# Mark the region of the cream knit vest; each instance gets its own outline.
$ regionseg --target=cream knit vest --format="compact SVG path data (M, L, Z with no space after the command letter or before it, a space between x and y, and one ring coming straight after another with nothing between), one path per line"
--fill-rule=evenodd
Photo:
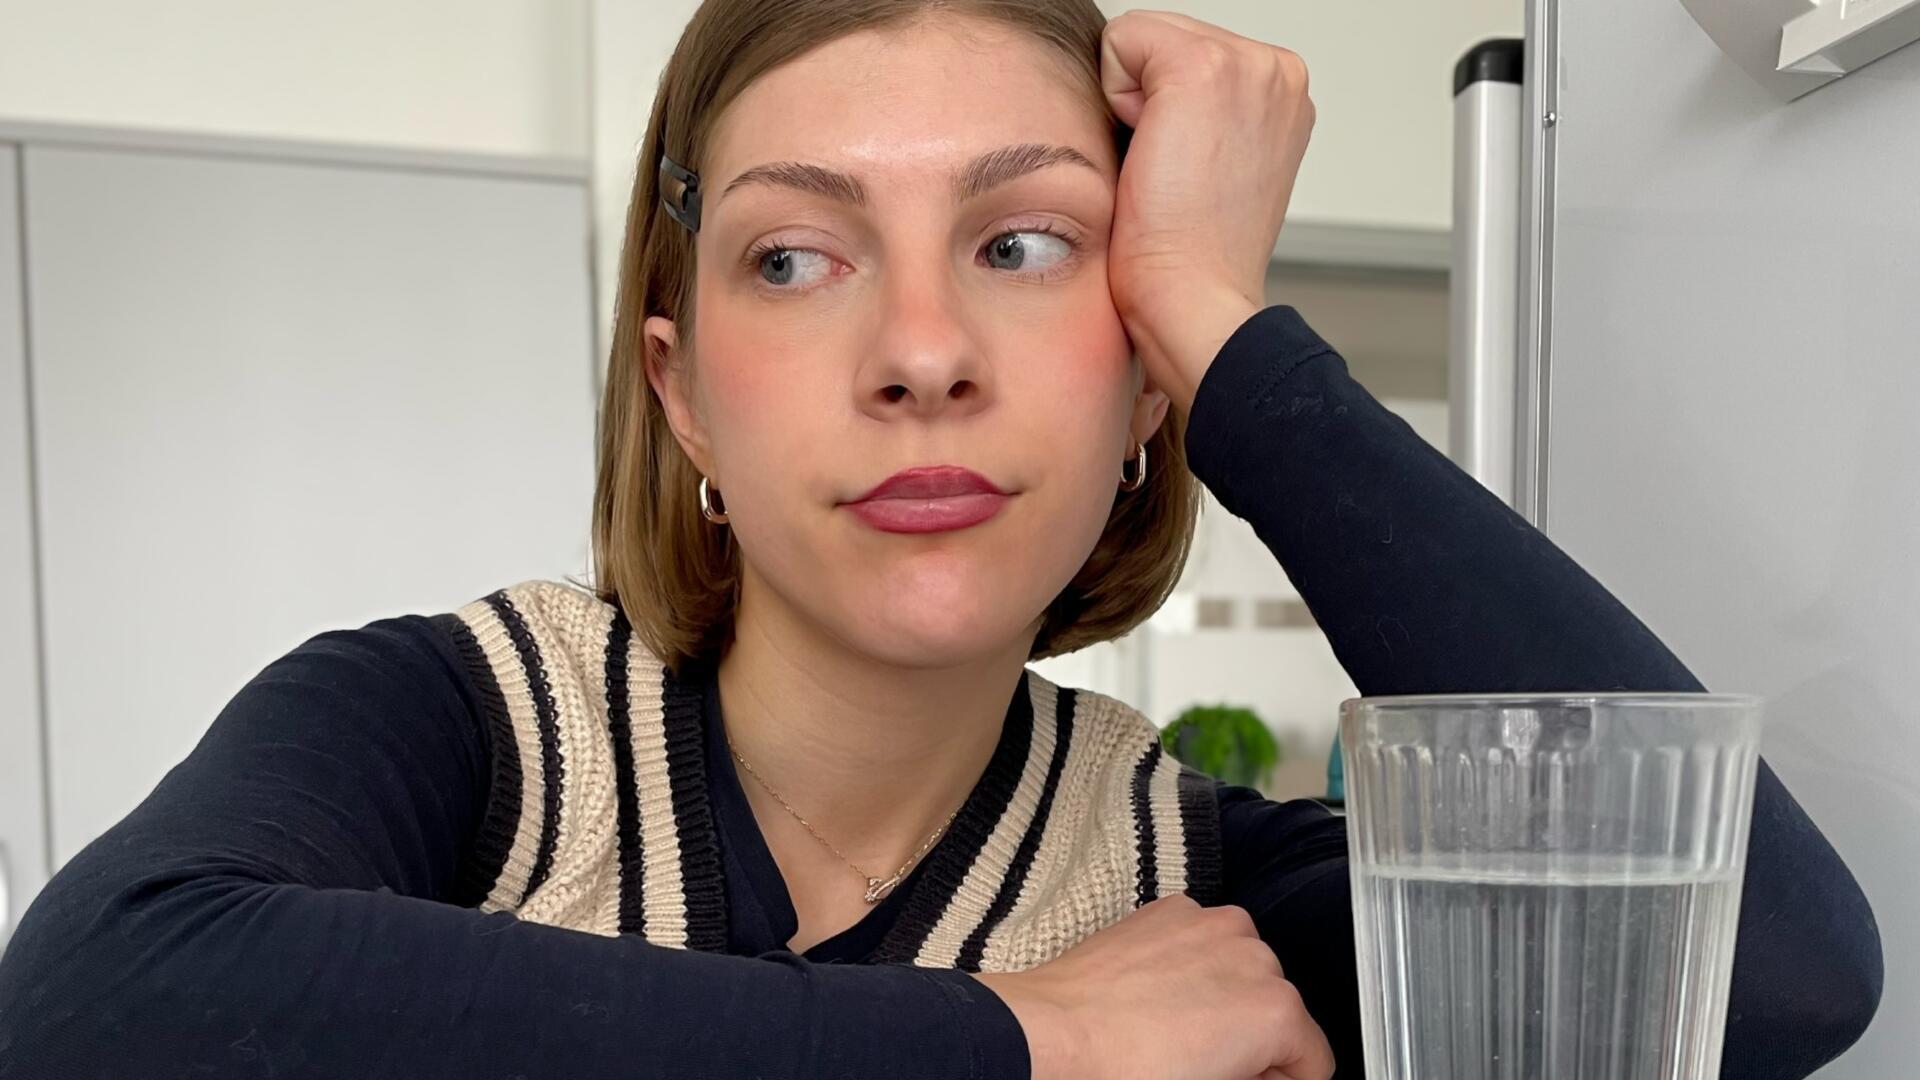
M460 902L537 922L604 935L638 933L656 944L725 952L725 882L706 792L702 686L678 677L638 642L619 608L567 583L530 580L433 619L456 643L483 707L491 741L492 786L488 810L461 879ZM1221 871L1216 781L1164 754L1152 720L1108 696L1058 687L1028 668L994 754L966 804L925 859L928 864L872 961L982 971L1016 971L1042 963L1154 898L1184 891L1205 905L1217 902Z

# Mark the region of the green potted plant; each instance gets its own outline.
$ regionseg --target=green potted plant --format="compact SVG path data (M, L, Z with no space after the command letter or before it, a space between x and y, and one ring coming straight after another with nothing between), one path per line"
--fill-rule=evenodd
M1264 790L1271 782L1273 769L1280 759L1280 748L1267 726L1251 709L1224 704L1191 706L1161 730L1164 749L1179 761L1225 782Z

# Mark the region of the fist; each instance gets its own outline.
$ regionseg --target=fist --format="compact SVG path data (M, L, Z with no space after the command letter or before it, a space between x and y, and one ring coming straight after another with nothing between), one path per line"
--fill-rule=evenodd
M1109 287L1116 310L1155 384L1185 411L1212 355L1239 324L1264 306L1265 275L1315 119L1305 65L1296 54L1180 14L1132 10L1107 22L1102 39L1101 76L1105 96L1115 116L1134 130L1119 176L1108 254Z

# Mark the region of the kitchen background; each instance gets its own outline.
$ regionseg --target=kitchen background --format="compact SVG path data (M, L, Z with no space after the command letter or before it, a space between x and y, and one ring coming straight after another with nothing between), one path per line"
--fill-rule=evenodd
M694 0L208 0L163 6L124 0L0 0L0 869L16 916L51 871L149 792L242 682L311 634L399 613L445 611L508 581L585 574L593 421L624 204L652 91ZM1438 446L1447 443L1446 329L1453 64L1476 41L1522 32L1521 0L1192 0L1164 5L1300 52L1310 63L1320 121L1270 273L1270 300L1294 304L1345 353L1360 379ZM1129 639L1041 664L1050 678L1119 694L1165 723L1193 704L1250 707L1278 740L1281 762L1261 783L1273 796L1323 795L1337 703L1354 692L1287 580L1245 524L1210 504L1178 594Z

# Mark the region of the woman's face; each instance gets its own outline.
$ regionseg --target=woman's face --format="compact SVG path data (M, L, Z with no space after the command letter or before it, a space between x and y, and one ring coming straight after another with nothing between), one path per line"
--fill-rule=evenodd
M723 501L745 561L744 604L758 616L812 626L861 654L906 667L943 667L1017 652L1023 661L1047 605L1077 572L1103 532L1130 449L1158 428L1167 398L1146 384L1109 295L1105 262L1117 171L1108 118L1070 80L1064 62L1037 40L990 23L944 15L910 29L860 33L831 42L762 76L722 114L703 163L692 369L649 370L681 443ZM928 498L860 506L860 498L900 470L959 465L1007 494L932 500L935 521L917 520ZM674 324L656 316L647 329L671 356ZM937 519L941 509L993 513L979 522Z

